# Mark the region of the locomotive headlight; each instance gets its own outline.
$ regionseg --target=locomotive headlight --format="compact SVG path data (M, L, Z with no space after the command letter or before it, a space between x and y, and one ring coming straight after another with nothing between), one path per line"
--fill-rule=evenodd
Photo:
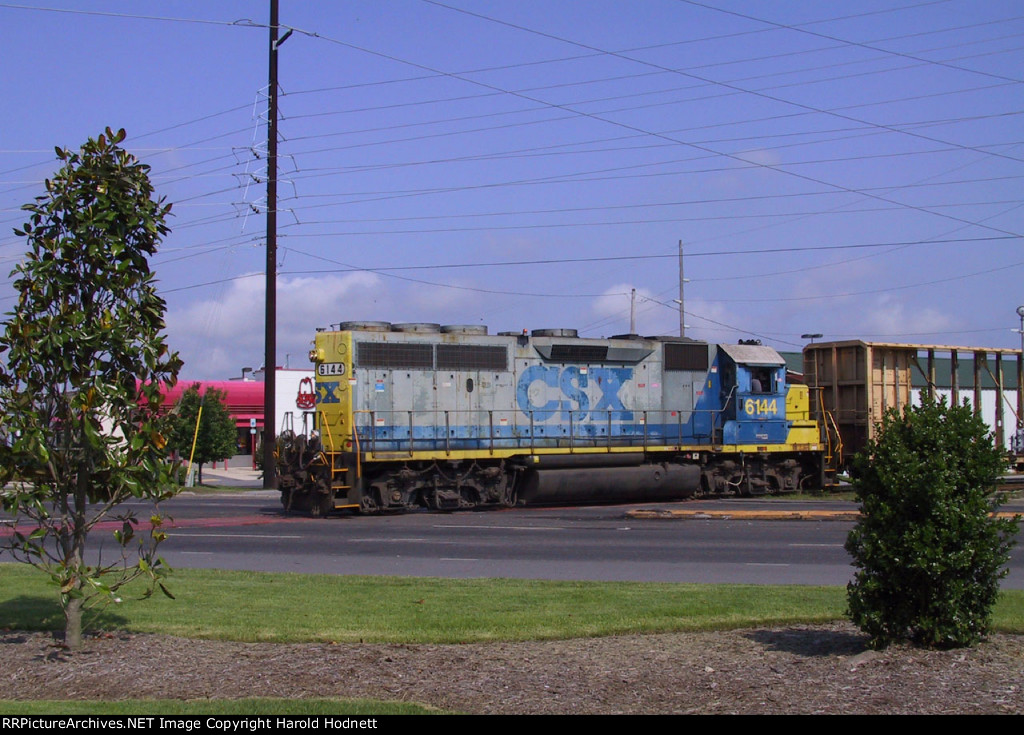
M316 349L311 349L308 354L309 360L311 362L316 362L318 354Z

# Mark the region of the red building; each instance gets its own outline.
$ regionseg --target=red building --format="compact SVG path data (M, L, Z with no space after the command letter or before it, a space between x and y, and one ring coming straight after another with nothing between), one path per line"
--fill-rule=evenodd
M177 404L183 393L194 385L198 385L200 396L209 388L215 388L223 394L226 406L236 425L238 454L250 454L252 450L251 422L255 419L257 431L262 432L264 411L264 383L253 381L192 381L184 380L178 382L175 386L164 391L165 405L169 408Z

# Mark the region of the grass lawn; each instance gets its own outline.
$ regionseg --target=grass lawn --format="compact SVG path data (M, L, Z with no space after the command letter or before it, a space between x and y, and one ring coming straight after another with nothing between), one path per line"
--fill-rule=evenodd
M720 628L833 620L843 615L844 589L836 587L709 585L686 584L566 582L508 579L457 579L281 574L202 570L178 570L167 584L176 599L157 594L146 601L122 594L123 602L98 608L87 622L90 627L241 641L301 642L306 641L428 643L529 640ZM42 574L22 565L0 564L0 628L27 630L59 630L64 625L55 589Z
M239 641L441 643L532 640L824 622L844 617L846 589L838 587L572 582L500 579L456 579L280 574L203 570L179 570L169 580L174 600L158 595L144 601L122 594L123 602L94 610L86 623L90 628ZM0 714L318 714L351 715L430 712L415 705L335 700L297 700L70 702L0 702ZM21 565L0 563L0 630L60 630L64 626L55 588L41 573ZM1024 591L1003 591L994 613L994 630L1024 634Z
M123 602L92 610L86 624L94 628L170 634L178 636L243 641L303 642L308 641L420 643L448 643L529 640L821 622L844 617L845 589L840 587L581 582L507 579L459 579L283 574L190 569L175 571L168 584L175 600L157 594L143 601L122 593ZM64 626L55 588L43 574L20 564L0 564L0 628L19 630L59 630ZM995 630L1024 633L1024 591L1004 590L994 612Z

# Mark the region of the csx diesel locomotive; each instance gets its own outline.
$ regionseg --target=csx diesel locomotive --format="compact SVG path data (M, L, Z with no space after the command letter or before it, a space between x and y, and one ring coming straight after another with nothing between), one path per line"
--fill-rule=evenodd
M775 350L761 345L716 345L681 338L622 336L605 339L579 338L575 330L557 329L488 335L486 327L349 321L334 331L318 331L310 356L316 371L314 429L308 435L283 432L278 444L279 486L284 507L322 515L336 509L376 512L425 507L445 510L535 503L681 499L699 493L761 494L820 487L823 455L817 423L810 418L807 387L787 384L785 362Z

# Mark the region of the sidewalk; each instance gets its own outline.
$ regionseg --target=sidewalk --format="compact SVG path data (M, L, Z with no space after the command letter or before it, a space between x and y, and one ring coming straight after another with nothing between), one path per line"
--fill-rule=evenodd
M246 488L263 489L262 471L251 469L251 464L246 466L235 466L224 469L223 463L219 463L216 469L211 466L203 466L203 486L216 487Z

